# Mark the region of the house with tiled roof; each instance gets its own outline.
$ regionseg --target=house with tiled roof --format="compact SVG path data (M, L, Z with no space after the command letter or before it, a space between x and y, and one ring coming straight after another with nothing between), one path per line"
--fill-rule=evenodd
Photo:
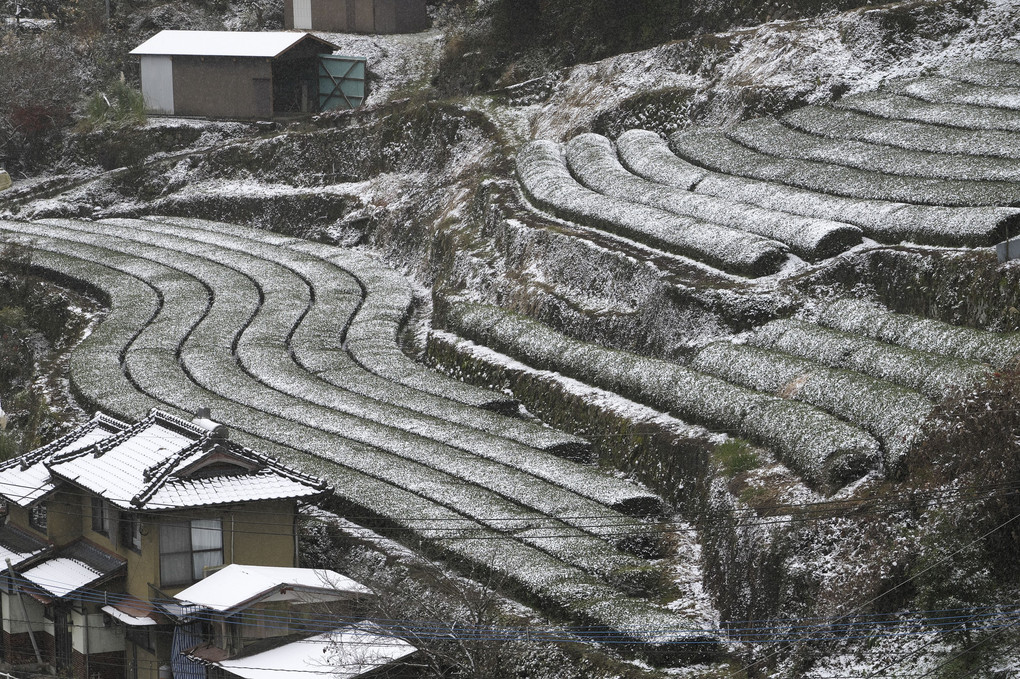
M241 563L290 568L298 566L296 524L298 503L315 501L328 491L324 483L230 440L228 430L203 412L190 421L155 409L134 425L100 414L67 435L33 452L0 464L0 497L6 505L7 519L0 531L0 556L4 578L0 600L3 635L2 650L5 662L43 664L77 679L156 679L170 661L174 622L162 605L224 564Z

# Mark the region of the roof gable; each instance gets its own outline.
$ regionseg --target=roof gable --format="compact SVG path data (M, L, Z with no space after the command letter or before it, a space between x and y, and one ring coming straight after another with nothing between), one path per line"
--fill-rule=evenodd
M220 569L179 593L175 598L189 608L195 607L223 612L234 612L263 601L303 601L302 592L311 597L327 595L323 601L345 596L362 596L371 594L371 590L354 580L331 570L231 564Z

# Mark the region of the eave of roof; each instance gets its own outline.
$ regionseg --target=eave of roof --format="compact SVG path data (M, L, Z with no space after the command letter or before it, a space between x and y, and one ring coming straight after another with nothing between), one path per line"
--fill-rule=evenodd
M331 52L337 50L338 46L310 33L290 31L245 32L237 31L189 31L163 30L131 51L131 55L164 56L191 56L277 58L303 40L315 41Z

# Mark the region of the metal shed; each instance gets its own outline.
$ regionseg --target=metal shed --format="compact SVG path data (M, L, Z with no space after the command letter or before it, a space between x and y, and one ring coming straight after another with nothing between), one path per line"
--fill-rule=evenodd
M161 32L130 52L141 59L142 90L148 112L157 114L247 119L254 118L264 119L320 111L321 64L339 47L327 41L307 33L287 32L168 31ZM344 104L363 100L364 73L361 69L361 99L348 97ZM355 83L346 83L346 89L357 94Z
M430 25L425 0L284 0L284 26L289 29L344 33L389 34L418 32L427 29Z

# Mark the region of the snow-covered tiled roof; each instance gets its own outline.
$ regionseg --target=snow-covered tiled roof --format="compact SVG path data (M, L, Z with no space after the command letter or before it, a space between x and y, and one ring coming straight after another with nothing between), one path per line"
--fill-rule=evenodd
M49 548L48 543L19 529L12 525L8 524L0 527L0 570L6 570L6 561L10 559L12 566L16 567Z
M120 508L160 510L265 500L311 498L324 492L326 486L320 481L284 467L274 460L227 440L224 427L191 422L154 409L142 421L130 426L100 415L59 441L0 466L0 494L20 504L28 504L53 489L56 482L67 481L99 495ZM204 471L204 462L218 462Z
M323 591L339 595L354 594L370 594L371 590L356 581L331 570L321 569L259 566L231 564L219 570L179 593L176 597L179 601L208 609L224 612L256 601L293 599L302 600L299 593L295 595L292 590Z
M357 677L413 654L417 649L402 639L387 635L385 630L376 625L365 623L357 626L340 628L334 632L318 635L259 653L212 663L230 673L248 679L308 679L317 675L326 675L338 679L349 679Z
M234 476L225 476L197 479L170 479L146 502L146 506L151 509L201 506L232 503L242 501L261 501L311 496L320 494L321 490L293 480L282 478L272 470L265 470L253 474Z
M128 425L98 412L90 421L66 435L39 449L0 464L0 496L21 506L29 506L52 490L54 485L49 471L44 463L55 456L73 452L92 445L128 428Z
M163 30L131 51L131 55L212 56L235 57L257 57L270 58L277 57L304 39L309 39L322 43L323 47L335 50L339 47L308 33L291 31L259 32Z

